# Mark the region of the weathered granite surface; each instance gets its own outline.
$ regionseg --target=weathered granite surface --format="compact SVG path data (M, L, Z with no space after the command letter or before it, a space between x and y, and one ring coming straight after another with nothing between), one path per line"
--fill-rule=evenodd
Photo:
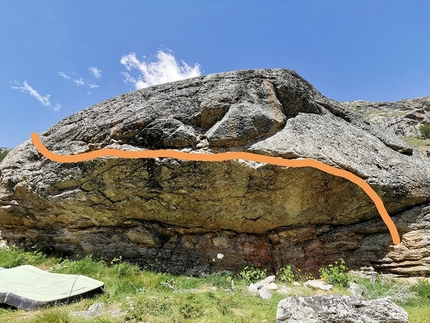
M409 318L407 312L392 301L386 298L381 298L373 300L367 300L359 298L340 295L325 295L321 296L311 296L307 297L299 296L294 296L286 298L279 302L277 314L277 323L350 323L409 323Z
M420 129L422 125L430 124L430 97L418 97L420 98L400 100L396 102L373 102L360 100L347 102L341 102L345 107L361 114L368 120L377 124L384 129L392 131L399 137L415 137L425 139ZM421 141L417 148L427 156L430 157L430 139Z
M70 255L89 253L107 260L120 256L155 269L179 273L194 273L226 269L239 271L244 263L273 270L288 264L314 273L323 265L343 257L350 268L372 265L378 270L407 275L430 273L430 208L430 165L428 159L390 132L378 127L336 101L326 98L293 71L281 69L265 69L231 72L204 76L127 93L78 112L64 119L39 136L47 148L59 154L76 154L102 148L114 148L126 150L157 149L176 149L197 153L215 153L227 151L244 151L286 158L312 158L349 171L366 180L382 198L401 233L403 242L393 247L388 231L369 197L355 184L312 168L288 168L240 160L225 162L195 162L164 158L138 159L102 158L70 164L59 163L44 159L29 140L11 150L0 166L0 231L9 244L38 245Z

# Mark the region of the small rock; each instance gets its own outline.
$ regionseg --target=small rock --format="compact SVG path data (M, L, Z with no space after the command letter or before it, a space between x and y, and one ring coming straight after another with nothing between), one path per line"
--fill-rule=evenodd
M274 276L276 275L272 275L270 276L269 276L262 280L256 283L255 284L257 288L258 289L264 286L264 285L274 283L276 277Z
M366 289L364 286L351 282L349 282L349 286L348 290L351 294L352 296L361 297L364 293Z
M269 290L277 290L279 289L276 283L272 283L268 284L265 284L263 287L264 289Z
M256 285L252 283L251 283L248 288L248 290L251 294L255 294L255 295L257 294L257 290L258 290Z
M96 303L92 305L88 308L88 311L99 312L103 311L104 307L105 309L105 304L103 303Z
M105 307L105 304L103 303L95 303L89 307L87 311L81 311L73 312L68 315L71 317L78 317L84 319L89 319L97 317L101 315L101 313Z
M254 295L258 295L262 298L264 299L268 299L272 297L271 291L273 290L277 290L278 286L274 283L275 279L275 275L272 275L254 284L252 282L248 288L249 292Z
M272 296L272 294L270 290L266 290L265 288L261 288L260 290L259 288L257 292L259 296L263 299L270 299Z
M289 294L291 292L291 288L290 288L286 286L282 286L276 291L279 293L285 295Z
M114 310L110 313L111 318L112 317L118 317L122 315L123 315L123 314L120 309L116 309Z
M303 286L314 289L318 289L322 290L329 291L333 288L333 285L328 284L325 282L321 280L309 280L303 284L305 285Z

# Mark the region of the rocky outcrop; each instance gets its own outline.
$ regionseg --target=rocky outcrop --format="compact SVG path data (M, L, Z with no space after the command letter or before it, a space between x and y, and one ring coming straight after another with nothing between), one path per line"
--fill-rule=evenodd
M341 102L346 108L351 109L361 114L367 119L383 127L391 130L396 134L400 136L419 136L420 134L419 126L423 124L430 124L430 97L415 98L417 99L402 100L395 102L372 102L360 100L347 102Z
M395 102L370 102L361 100L348 102L341 102L346 108L352 110L361 114L367 119L383 128L393 132L400 137L409 137L422 138L422 134L420 130L421 125L430 124L430 97L415 98L417 99L402 100ZM430 154L430 139L427 142L423 141L417 148L422 152Z
M383 200L399 229L404 242L394 246L389 233L370 198L356 184L313 168L291 168L240 160L217 162L184 161L170 158L126 159L107 157L69 164L47 161L29 140L12 150L0 166L0 231L9 244L38 245L69 255L91 253L106 260L119 256L154 269L180 273L223 270L240 270L244 263L272 271L289 264L317 274L319 268L342 257L350 267L373 266L378 270L407 275L430 272L429 237L430 165L427 159L393 134L374 125L341 104L325 97L293 71L280 69L266 69L215 74L157 86L121 95L71 115L41 134L40 138L47 148L56 153L70 155L105 148L126 150L173 149L192 153L211 154L228 151L242 151L291 159L312 158L349 171L366 180Z
M322 296L311 296L307 297L299 296L293 296L283 300L278 304L277 319L277 323L340 323L349 322L372 323L409 323L409 318L407 312L392 301L386 298L381 298L373 300L366 300L359 298L343 296L344 295L324 295Z

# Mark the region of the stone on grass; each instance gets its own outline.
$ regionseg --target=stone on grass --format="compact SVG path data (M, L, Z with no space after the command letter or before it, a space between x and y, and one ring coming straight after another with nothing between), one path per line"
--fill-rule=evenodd
M366 291L366 287L362 285L357 284L352 282L349 282L349 286L348 290L351 294L353 296L357 297L361 297L364 293Z
M281 300L278 305L277 316L277 323L408 323L409 319L406 311L387 298L381 298L373 300L368 300L340 295L324 295L322 296L311 296L307 297L299 296L294 296Z
M333 285L327 283L322 280L309 280L304 283L304 286L310 288L314 289L318 289L326 291L330 291L333 287Z
M268 299L272 297L272 295L271 291L274 290L278 289L278 286L274 283L275 279L275 278L274 274L256 283L251 283L248 289L249 292L254 295L258 295L262 298L264 299Z
M105 307L105 304L103 303L95 303L89 307L87 311L81 311L73 312L68 315L71 317L78 317L82 319L89 319L94 318L100 316Z

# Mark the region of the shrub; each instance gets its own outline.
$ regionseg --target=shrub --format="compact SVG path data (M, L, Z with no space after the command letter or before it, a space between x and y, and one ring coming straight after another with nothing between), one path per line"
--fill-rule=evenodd
M340 287L347 287L350 280L350 277L348 273L348 269L344 261L341 257L339 261L335 261L334 264L330 264L326 267L319 270L321 279L330 284Z
M399 284L392 280L384 278L384 275L378 275L369 279L358 278L354 278L355 282L364 287L363 297L367 299L374 299L382 297L386 297L398 304L402 304L403 305L409 303L417 297L418 293L412 290L410 286L406 284Z
M423 137L427 139L430 139L430 124L424 124L420 126L420 130L422 134Z
M416 285L410 288L413 293L415 293L416 297L409 300L407 304L411 306L429 306L430 304L430 284L428 280L429 279L425 279L421 281Z
M267 270L265 269L261 269L255 268L251 266L245 265L243 270L240 273L240 275L246 283L251 283L266 278Z
M9 151L7 150L3 150L2 152L0 148L0 163L4 158L5 158Z
M278 277L277 277L279 281L289 283L293 283L294 281L295 276L293 270L291 269L291 265L286 266L288 267L282 267L277 274Z

